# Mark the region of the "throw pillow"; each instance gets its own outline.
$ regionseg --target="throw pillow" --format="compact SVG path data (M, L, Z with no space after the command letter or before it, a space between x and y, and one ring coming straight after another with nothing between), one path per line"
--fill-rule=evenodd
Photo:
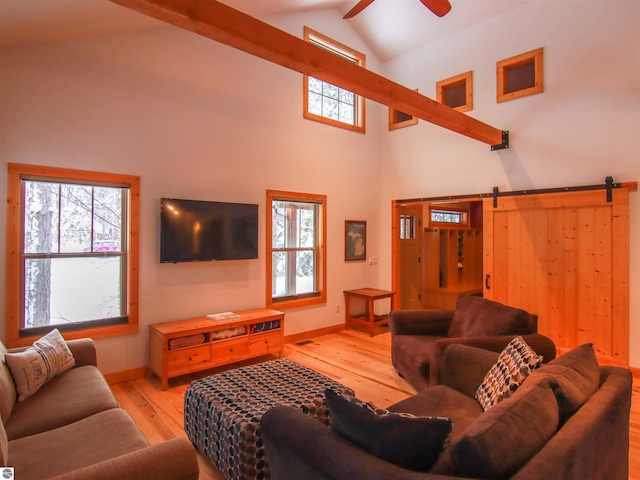
M497 361L486 374L483 381L476 391L475 397L482 407L486 411L504 399L510 397L517 389L532 371L541 365L543 357L536 354L521 337L514 337L499 355Z
M561 415L565 418L571 415L576 411L598 390L600 383L600 368L592 343L588 343L577 347L553 360L534 373L536 381L547 381L550 385L556 396ZM535 379L532 375L531 382Z
M419 417L408 414L397 413L377 408L354 397L347 397L327 388L325 395L329 411L331 428L336 432L370 453L389 462L411 470L422 471L427 470L438 458L443 449L454 424L450 419L438 417Z
M528 390L505 400L481 415L458 436L443 453L431 470L432 474L490 479L502 479L511 478L545 446L556 433L559 425L559 414L555 397L549 385L542 383L532 387L522 386Z
M6 353L6 359L15 383L19 401L23 401L32 395L53 377L70 369L75 365L75 360L65 341L58 330L56 328L33 343L30 347L19 353Z
M17 398L14 381L9 368L6 362L6 358L7 350L4 344L0 341L0 392L3 392L0 396L0 415L3 424L6 424L11 414Z

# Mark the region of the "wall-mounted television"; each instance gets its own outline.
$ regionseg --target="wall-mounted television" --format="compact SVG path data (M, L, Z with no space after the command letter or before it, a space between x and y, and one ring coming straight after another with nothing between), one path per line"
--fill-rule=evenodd
M258 259L258 204L249 204L161 198L160 263L251 259Z

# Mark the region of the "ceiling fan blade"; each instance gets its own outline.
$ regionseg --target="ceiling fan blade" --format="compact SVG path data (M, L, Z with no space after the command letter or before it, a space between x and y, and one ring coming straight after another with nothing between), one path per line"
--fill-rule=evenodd
M448 0L420 0L423 5L424 5L436 15L439 17L441 17L448 13L451 9L451 6Z
M373 3L374 0L360 0L359 3L354 6L350 11L345 14L343 18L346 19L351 18L359 13L372 3Z

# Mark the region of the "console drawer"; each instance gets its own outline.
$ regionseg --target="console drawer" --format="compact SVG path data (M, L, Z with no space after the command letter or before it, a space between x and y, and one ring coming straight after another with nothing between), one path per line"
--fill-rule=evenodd
M209 362L209 344L199 347L176 350L171 350L167 352L168 358L168 369L169 373L173 373L183 371L191 371L191 369L196 369Z
M249 342L249 350L251 354L267 353L280 348L281 346L281 334L280 329L271 333L256 334L251 336Z
M212 344L212 362L218 364L222 362L232 360L239 357L247 355L249 351L247 339L248 338L244 337L242 339L217 342Z

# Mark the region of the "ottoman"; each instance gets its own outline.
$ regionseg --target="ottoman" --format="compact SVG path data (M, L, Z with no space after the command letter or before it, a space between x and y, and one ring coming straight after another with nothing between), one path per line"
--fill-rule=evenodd
M353 390L321 374L287 359L278 359L251 366L231 370L194 381L189 385L184 398L184 428L190 440L198 450L205 454L224 476L230 480L254 480L269 479L269 469L259 428L260 420L265 412L276 405L287 405L296 407L306 414L328 425L329 417L323 391L327 388L353 395Z

